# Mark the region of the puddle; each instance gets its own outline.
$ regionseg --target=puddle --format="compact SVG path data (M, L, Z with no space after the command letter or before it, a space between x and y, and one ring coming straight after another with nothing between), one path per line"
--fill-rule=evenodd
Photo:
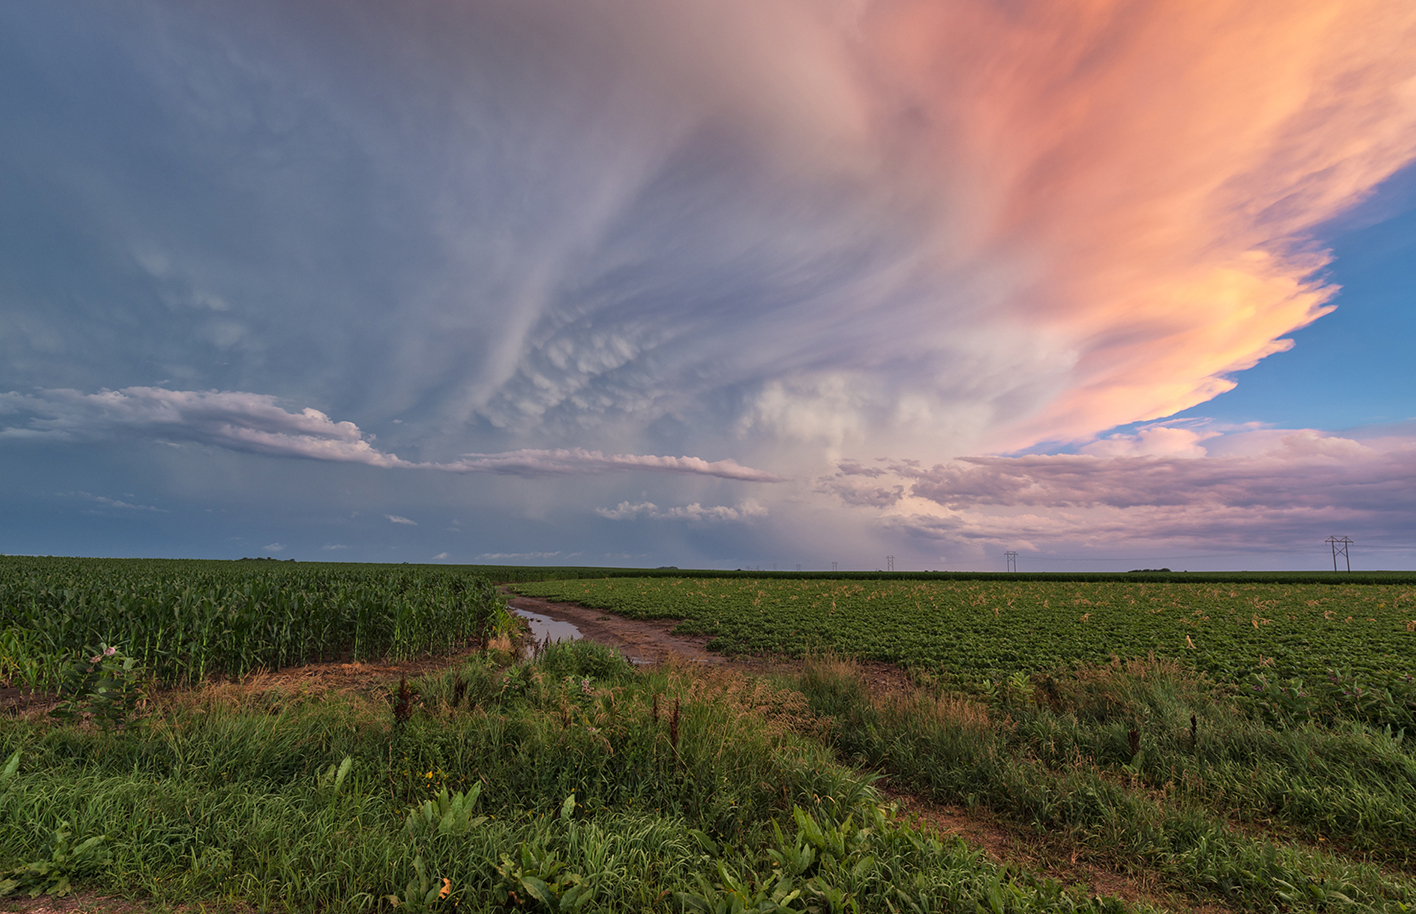
M533 639L537 642L549 641L554 642L570 640L578 640L582 637L579 629L573 624L521 609L512 608L512 613L528 621Z

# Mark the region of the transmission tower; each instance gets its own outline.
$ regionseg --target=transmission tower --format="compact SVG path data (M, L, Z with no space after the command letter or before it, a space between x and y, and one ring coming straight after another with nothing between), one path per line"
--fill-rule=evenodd
M1325 541L1331 545L1335 573L1338 569L1338 556L1341 555L1346 565L1346 570L1350 573L1351 569L1350 567L1349 546L1353 544L1352 540L1345 536L1341 537L1331 536Z
M887 557L887 570L890 572L894 572L895 568L894 567L895 557L891 555Z
M834 561L830 564L832 565L832 570L833 574L837 572L838 568L838 562Z
M1007 565L1007 571L1010 573L1016 573L1016 561L1018 553L1014 551L1008 551L1004 553Z

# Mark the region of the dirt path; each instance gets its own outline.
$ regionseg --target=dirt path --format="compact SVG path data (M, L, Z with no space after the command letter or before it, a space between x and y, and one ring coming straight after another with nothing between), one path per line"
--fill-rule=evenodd
M607 614L604 610L589 608L571 603L558 603L509 593L508 606L575 625L583 638L620 649L635 664L655 664L667 661L672 655L692 663L719 664L728 662L728 658L707 650L708 637L676 635L671 632L679 623L674 620L633 620Z

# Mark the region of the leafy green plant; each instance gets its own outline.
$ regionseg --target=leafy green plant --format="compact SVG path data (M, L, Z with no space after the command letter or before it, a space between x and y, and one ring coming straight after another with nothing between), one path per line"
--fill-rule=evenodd
M511 624L501 596L486 578L459 568L429 568L302 563L76 559L0 556L0 632L22 632L21 673L34 661L63 656L68 645L91 644L114 631L124 631L127 651L161 683L172 685L201 682L212 672L237 677L253 671L332 659L410 658L419 654L454 651L507 631ZM41 687L53 667L41 667ZM14 679L14 669L0 673Z
M80 841L75 841L68 821L63 821L53 834L52 845L48 859L27 863L8 871L0 882L0 897L27 891L31 899L43 895L67 895L72 890L71 879L90 874L110 861L111 853L104 845L107 835L92 836ZM18 761L18 754L11 760Z
M717 864L718 880L715 884L702 876L698 876L699 892L675 892L675 899L685 911L691 911L697 914L774 914L783 913L802 914L808 910L803 897L803 888L795 885L794 880L786 873L779 874L775 880L763 884L737 876L721 859Z
M481 791L480 781L468 792L459 791L450 795L445 786L435 798L428 800L410 812L405 823L405 830L408 835L415 838L432 834L462 835L487 821L487 816L474 816L473 811Z
M11 626L0 632L0 683L8 683L13 687L32 692L38 690L45 677L44 671L45 665L38 638L34 632Z
M435 911L457 906L458 898L454 895L451 879L445 878L429 877L422 856L416 856L413 862L414 874L405 888L402 895L392 894L383 897L393 908L404 908L412 912Z
M74 720L89 717L105 729L131 727L137 720L137 713L145 700L144 671L134 658L127 656L117 648L101 643L97 651L70 663L61 675L59 692L63 699L52 715L63 720Z
M318 787L319 791L332 799L338 796L345 781L352 769L353 761L352 756L345 756L338 766L332 764L319 776Z

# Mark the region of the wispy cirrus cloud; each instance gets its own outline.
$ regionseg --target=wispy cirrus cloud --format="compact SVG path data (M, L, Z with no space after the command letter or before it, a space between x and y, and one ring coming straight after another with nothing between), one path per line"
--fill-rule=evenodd
M495 473L526 476L595 474L636 471L709 476L753 482L782 482L778 475L740 465L731 459L711 461L696 457L604 453L586 449L527 449L495 454L472 454L447 462L413 462L379 450L353 422L335 421L316 409L288 412L274 396L232 391L178 391L145 386L87 394L72 390L43 390L32 394L0 393L0 415L13 415L18 421L0 429L0 439L42 439L80 442L125 437L197 443L236 451L392 468L417 469L457 473Z
M402 516L390 514L385 514L386 519L395 524L414 526L417 526L417 522L408 518Z

